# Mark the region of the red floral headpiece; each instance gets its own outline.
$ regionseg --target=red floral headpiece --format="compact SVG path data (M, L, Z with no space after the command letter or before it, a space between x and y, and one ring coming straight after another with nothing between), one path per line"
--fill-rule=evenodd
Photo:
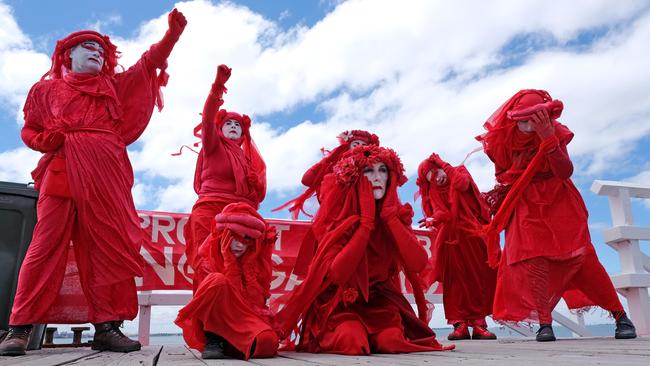
M372 133L362 130L347 130L337 135L340 144L350 143L355 140L360 140L364 142L369 145L380 145L378 136Z
M345 153L333 168L334 173L338 184L347 186L351 185L357 181L362 173L363 168L381 162L387 166L390 172L394 174L397 180L397 185L401 186L408 180L404 174L404 168L400 159L393 149L371 145L364 146L360 146Z
M92 30L82 30L70 34L65 38L57 41L55 49L52 56L52 64L51 69L41 78L44 79L48 76L53 79L62 78L63 74L63 69L71 70L70 52L73 47L85 41L94 41L101 45L104 50L104 64L101 73L110 76L114 76L119 54L116 46L111 42L109 37Z

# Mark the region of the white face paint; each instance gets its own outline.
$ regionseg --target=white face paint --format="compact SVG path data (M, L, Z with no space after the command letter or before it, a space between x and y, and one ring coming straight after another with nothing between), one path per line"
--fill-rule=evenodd
M238 240L234 238L231 242L230 247L231 251L236 258L238 258L242 256L246 251L248 247L248 245L239 241L240 240Z
M104 51L101 45L93 41L85 41L73 47L70 53L72 73L84 73L97 74L101 72L104 62Z
M363 146L368 144L365 141L356 139L350 143L350 149L352 149L358 146Z
M369 166L365 167L363 171L364 176L366 176L370 182L373 188L373 195L376 200L383 198L386 192L386 189L388 177L388 169L384 163L379 162Z
M518 121L517 124L518 129L522 132L527 133L531 133L535 131L532 125L529 120L526 120L522 121Z
M235 140L239 139L240 138L242 134L242 130L241 126L239 122L233 119L232 119L225 122L222 127L222 132L224 136L230 139Z

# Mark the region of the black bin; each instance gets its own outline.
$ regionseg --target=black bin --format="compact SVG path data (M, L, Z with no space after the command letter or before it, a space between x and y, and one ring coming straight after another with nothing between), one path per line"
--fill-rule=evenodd
M7 330L11 310L15 294L19 270L31 240L34 227L37 219L36 212L36 205L38 198L38 193L31 185L7 182L0 182L0 329ZM27 349L40 349L46 325L35 325L29 344Z

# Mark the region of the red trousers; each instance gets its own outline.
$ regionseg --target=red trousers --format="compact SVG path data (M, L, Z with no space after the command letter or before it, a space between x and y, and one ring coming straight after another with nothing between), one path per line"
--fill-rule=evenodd
M95 276L98 271L111 271L111 268L97 268L93 265L92 252L93 233L78 223L77 213L73 201L41 194L37 203L38 221L34 230L32 241L20 270L17 289L10 319L10 325L19 325L39 323L98 323L115 320L134 319L138 312L136 287L134 279L126 280L109 285L97 286ZM69 251L72 240L76 266L68 262L73 256Z
M175 322L182 329L184 339L189 347L202 351L206 345L205 332L210 332L218 335L226 339L233 349L225 348L226 353L234 357L245 359L253 358L271 357L276 356L279 342L277 336L269 324L270 319L264 319L240 294L228 281L222 273L211 273L200 283L191 300L185 307L181 309Z
M494 305L494 318L499 320L512 321L533 321L542 324L549 324L553 321L551 314L561 297L565 298L568 306L572 309L595 305L612 312L624 310L609 276L598 259L593 246L589 244L581 253L562 257L537 257L508 265L505 251L500 263Z

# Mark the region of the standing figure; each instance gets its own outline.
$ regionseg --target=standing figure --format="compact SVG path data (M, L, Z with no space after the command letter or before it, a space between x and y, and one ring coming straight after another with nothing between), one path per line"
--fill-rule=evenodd
M420 164L417 183L421 197L426 226L437 228L436 242L433 246L437 252L431 276L425 280L425 287L437 281L443 284L443 301L445 313L448 323L453 325L454 331L448 335L448 340L473 339L496 339L496 335L488 331L485 317L491 314L496 282L496 271L487 265L487 254L485 242L477 233L480 226L489 223L489 210L470 174L463 165L453 167L434 153ZM471 337L468 327L474 327Z
M410 205L401 205L396 188L407 181L400 159L392 150L368 144L347 151L324 179L321 188L321 206L314 220L315 224L322 225L327 232L319 242L318 249L304 281L291 293L280 298L277 303L287 305L277 314L276 328L282 338L288 338L294 330L299 338L297 351L363 355L374 353L390 353L450 350L454 346L444 347L436 341L435 334L428 326L429 312L417 275L427 264L427 253L415 237L410 225L413 212ZM419 319L400 289L399 272L403 271L411 284L418 307Z
M251 120L247 115L241 115L235 112L219 109L223 102L222 95L226 92L225 83L230 77L231 69L224 65L220 65L210 91L204 105L201 124L195 128L195 134L201 138L202 147L197 160L194 181L194 189L199 197L193 207L188 221L184 229L184 235L186 242L186 255L188 263L193 266L193 262L199 247L211 231L214 217L228 204L236 202L244 202L257 209L265 197L266 189L266 169L265 164L250 134Z
M140 349L140 344L124 336L119 328L123 320L131 320L137 315L138 305L134 277L142 275L142 259L139 253L143 238L131 192L134 178L126 147L137 139L148 125L155 104L162 108L160 89L166 82L166 61L187 23L183 14L174 9L168 16L169 28L161 41L151 46L134 66L121 73L115 73L118 53L108 36L92 31L78 31L57 42L50 71L30 89L24 108L25 124L20 135L27 146L44 154L32 174L39 197L37 208L38 221L34 229L33 238L21 268L11 316L9 333L0 346L0 355L23 355L33 323L92 323L96 326L92 349L128 352ZM71 241L79 276L73 285L82 289L84 297L71 297L69 288L62 288Z
M590 238L587 221L588 213L582 198L571 180L573 166L566 148L574 134L564 125L557 121L563 109L562 102L551 98L547 91L530 89L520 91L503 104L483 125L488 132L476 138L483 144L485 152L495 165L495 174L498 186L486 196L495 214L487 229L488 263L493 267L499 266L492 318L504 321L539 321L538 341L554 341L551 313L562 296L571 309L597 305L611 312L616 322L615 338L636 338L635 328L626 314L608 275L598 259ZM500 259L499 232L505 229L505 246Z
M272 315L267 305L267 301L270 295L270 288L272 264L271 257L273 245L276 239L275 228L268 226L262 217L248 203L233 203L226 206L215 218L215 225L212 232L202 244L195 258L196 270L194 279L196 287L192 300L180 310L175 323L182 328L185 341L190 347L202 351L203 359L213 359L234 357L246 360L250 358L272 357L276 355L278 346L278 339L271 327Z
M352 130L350 131L344 131L338 135L339 145L330 151L326 151L322 149L326 154L323 158L307 170L302 177L302 182L307 188L301 195L296 198L273 210L278 211L288 207L294 220L298 218L300 211L310 217L314 217L304 210L304 204L310 197L316 196L320 203L321 195L321 187L325 176L331 173L333 168L344 153L358 146L372 145L379 146L379 138L375 134L362 130ZM322 229L316 225L310 228L303 240L294 266L293 273L300 276L304 276L316 250L317 242L318 238L325 234Z

